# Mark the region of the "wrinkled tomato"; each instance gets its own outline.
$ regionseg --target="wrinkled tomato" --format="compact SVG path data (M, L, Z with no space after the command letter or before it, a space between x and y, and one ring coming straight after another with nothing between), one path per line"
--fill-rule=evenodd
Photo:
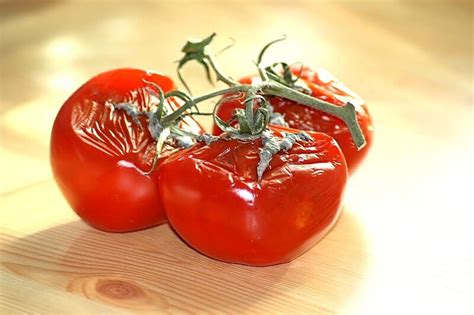
M98 75L87 82L81 87L64 103L57 116L52 130L50 155L53 174L61 190L71 207L84 221L101 230L120 232L132 231L156 225L165 221L165 213L161 205L157 187L158 177L156 171L151 170L156 151L156 143L147 128L147 120L141 116L138 123L124 112L116 109L113 104L128 102L141 111L149 111L155 98L149 89L155 89L149 81L159 86L165 93L174 89L174 83L168 76L136 69L116 69ZM199 133L202 128L191 118L187 117L181 122L181 127ZM166 145L158 164L166 158L174 148ZM170 109L179 107L178 103L169 102L165 105Z
M311 141L298 142L287 152L281 151L275 155L260 182L257 178L257 166L262 145L262 139L246 141L231 139L220 139L207 145L199 143L172 156L161 164L159 170L159 187L163 203L170 223L179 235L191 246L203 254L222 261L259 266L271 265L289 262L310 248L328 232L334 224L340 212L342 198L347 178L347 167L341 151L334 139L323 133L307 132L313 137ZM294 133L298 130L276 127L270 127L276 136L283 137L283 132Z
M311 92L311 96L339 106L343 105L347 102L351 102L355 106L356 110L357 119L366 140L366 145L361 150L357 150L354 144L349 130L342 120L328 114L280 97L269 96L268 98L275 112L282 114L289 127L307 131L313 131L326 133L335 139L341 148L345 157L350 175L355 171L365 157L371 146L373 138L373 130L372 121L367 107L361 98L351 91L326 71L322 70L313 70L308 67L293 66L291 69L294 75L300 76L301 80ZM235 108L243 108L243 98L239 99L234 99L222 103L218 111L218 116L225 120L230 119ZM249 76L241 79L240 82L244 84L249 84L261 81L258 76ZM212 132L217 135L223 132L215 125Z

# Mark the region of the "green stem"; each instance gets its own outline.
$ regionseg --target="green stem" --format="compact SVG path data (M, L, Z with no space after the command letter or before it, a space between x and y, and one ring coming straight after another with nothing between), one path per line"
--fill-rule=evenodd
M261 76L262 81L268 81L269 79L268 75L264 67L259 64L258 63L257 68L259 72L260 78Z
M274 44L278 42L282 41L286 39L286 36L283 36L283 37L272 41L266 44L260 52L257 58L257 62L256 63L259 74L263 82L264 81L268 81L269 79L266 70L264 66L262 66L263 57L268 48Z
M354 105L348 102L343 106L338 106L318 99L302 93L298 91L285 86L277 82L271 82L267 81L261 83L262 93L282 97L294 101L298 103L324 112L332 115L340 119L345 123L349 130L353 139L355 145L359 149L365 146L366 141L358 122Z
M202 116L211 116L214 114L212 113L195 112L188 112L190 113L186 113L182 114L182 117L187 116L195 116L193 115Z
M219 96L226 94L229 94L241 92L246 92L252 87L249 85L242 85L238 84L231 87L220 90L215 91L210 93L193 99L194 102L197 103Z
M190 101L186 102L179 108L175 111L163 118L162 125L166 125L176 120L189 109L199 103L215 97L219 96L230 93L229 94L241 92L247 92L251 86L241 85L237 85L228 88L212 92L208 94L198 97L194 98Z
M217 80L221 81L229 86L229 88L217 91L196 98L184 97L181 92L177 95L186 100L184 105L174 112L163 118L161 125L165 127L174 122L187 111L198 103L220 95L236 93L246 93L245 108L244 113L239 112L234 115L239 117L240 133L246 134L248 133L252 136L259 136L262 132L255 130L257 125L265 115L267 110L266 108L259 108L254 114L254 99L260 95L269 95L278 96L315 109L325 112L342 120L348 128L355 144L358 149L362 148L365 144L365 139L357 120L356 111L353 104L347 103L343 106L337 106L302 93L293 88L278 82L278 75L262 66L263 57L267 49L275 43L285 39L285 37L273 41L264 46L257 59L257 67L262 78L263 82L253 85L242 85L229 77L225 76L209 51L208 46L212 41L216 34L214 33L204 39L196 41L188 41L183 48L184 55L179 62L178 70L191 60L195 60L204 66L209 78L209 68L212 68L216 75ZM284 68L284 75L288 81L292 81L292 76L287 64L281 63ZM291 87L295 82L289 82ZM225 126L225 122L219 125ZM272 73L276 78L271 77Z
M214 70L217 77L217 80L221 81L227 85L230 86L234 86L239 84L238 82L224 75L217 63L215 62L214 58L211 54L207 53L205 53L205 58L208 60L210 65L213 69Z
M366 142L357 120L355 107L352 103L347 103L343 106L338 106L318 99L305 94L274 81L265 81L255 85L237 85L224 89L212 92L202 96L194 98L169 115L163 118L162 124L165 126L177 119L189 109L199 103L212 98L223 95L241 92L255 95L259 93L267 95L278 96L298 103L324 112L334 116L342 120L348 128L353 138L355 144L358 149L362 148ZM253 101L249 100L246 105L246 113L253 116Z

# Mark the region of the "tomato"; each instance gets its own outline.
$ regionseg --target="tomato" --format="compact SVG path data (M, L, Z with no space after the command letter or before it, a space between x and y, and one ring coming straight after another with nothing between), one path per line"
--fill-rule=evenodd
M156 152L156 143L149 132L145 117L140 117L141 126L123 111L115 109L113 104L128 102L134 105L139 111L150 110L152 97L147 88L153 88L147 81L157 84L165 93L174 89L174 82L168 76L136 69L117 69L97 75L82 86L64 103L55 120L52 131L50 156L53 173L61 191L74 211L86 222L96 228L107 231L122 232L137 230L163 223L166 219L157 188L158 177L156 171L150 172ZM182 127L195 131L201 131L200 126L190 117L183 119ZM166 145L158 164L162 162L174 149ZM167 103L168 108L176 108L178 104Z
M261 181L257 179L257 166L263 139L248 141L220 139L207 145L199 143L172 156L159 166L159 188L169 222L178 234L191 246L202 253L216 259L229 262L259 266L278 264L288 262L305 252L323 237L333 226L340 212L342 197L347 178L347 169L343 155L334 139L324 133L307 132L313 137L312 141L298 142L287 152L281 151L274 156L268 168L263 174ZM271 127L275 134L281 138L283 132L294 133L298 130Z
M349 130L342 120L325 113L283 98L270 96L268 98L275 112L282 114L289 127L302 130L321 132L328 134L335 139L341 148L345 157L350 175L355 171L365 157L371 146L373 141L373 127L371 118L367 107L361 98L347 88L326 71L322 70L313 70L307 67L294 66L292 69L293 74L300 75L302 80L307 86L311 92L311 96L339 106L343 105L347 102L351 102L355 106L356 110L357 119L366 140L366 145L361 150L357 150L354 144ZM234 99L223 103L218 112L218 116L225 120L230 119L235 108L243 108L243 98L241 99ZM244 84L249 84L260 81L259 76L249 76L241 79L240 82ZM216 135L220 134L222 131L215 125L212 132Z

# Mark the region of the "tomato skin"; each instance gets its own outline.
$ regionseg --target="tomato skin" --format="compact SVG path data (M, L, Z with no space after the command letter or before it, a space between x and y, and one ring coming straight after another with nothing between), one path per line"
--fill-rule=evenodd
M274 156L261 181L257 181L256 172L261 144L261 139L246 142L235 140L219 140L208 145L198 144L191 148L182 151L166 160L159 168L160 178L159 187L163 203L170 223L177 233L191 246L203 254L222 261L258 266L272 265L289 262L309 249L329 231L336 221L341 209L341 201L347 178L347 169L343 155L335 141L330 137L321 133L310 133L314 141L296 143L288 153L281 152ZM298 131L271 127L277 133Z
M55 120L51 137L50 157L53 174L60 189L73 210L87 223L98 229L114 232L124 232L142 229L166 222L166 217L156 188L158 179L156 171L150 172L155 151L155 142L148 130L145 119L140 119L143 129L123 112L113 108L112 103L131 102L141 110L150 109L150 99L144 88L149 85L144 80L156 83L166 92L175 88L171 79L163 75L136 69L125 68L109 71L98 75L87 82L81 87L64 103ZM195 130L201 130L195 121L187 119L189 126ZM167 147L159 163L174 149Z
M353 174L364 159L372 145L373 139L373 128L372 121L367 107L361 98L348 89L325 70L313 70L308 67L293 66L292 69L293 74L300 75L303 80L311 91L311 96L339 106L343 105L349 101L355 106L357 118L359 124L366 139L366 146L360 150L355 147L349 130L342 120L330 115L286 99L278 97L269 97L269 100L273 107L274 111L282 114L289 127L307 131L313 131L326 133L335 139L343 151L348 166L349 174ZM243 107L243 101L238 99L234 99L223 104L219 109L218 114L222 119L227 120L231 118L234 109ZM246 84L250 84L261 79L257 76L248 76L241 79L240 82ZM223 132L215 124L213 130L213 134L217 135Z

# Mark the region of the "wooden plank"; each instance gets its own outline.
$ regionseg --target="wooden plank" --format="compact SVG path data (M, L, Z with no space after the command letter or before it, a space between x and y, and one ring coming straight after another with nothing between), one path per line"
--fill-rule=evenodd
M219 313L414 314L473 314L472 293L474 255L471 202L474 152L473 79L473 1L311 1L285 2L247 1L215 2L125 2L69 1L65 2L42 2L38 5L2 4L0 66L0 313L194 313ZM328 68L367 100L375 121L375 144L366 162L349 182L343 215L333 231L313 249L289 264L265 268L255 268L226 264L204 257L187 246L166 226L128 234L110 234L97 231L80 222L60 194L52 178L48 158L49 135L52 122L62 102L86 79L106 69L127 66L156 69L173 75L182 42L190 36L204 36L214 31L219 33L215 48L227 46L231 35L238 43L218 58L227 72L235 77L256 71L252 63L263 43L287 33L289 39L268 52L268 60L303 61L310 65ZM190 66L184 71L196 95L210 88L199 66ZM213 121L204 118L204 124L208 129Z
M222 263L202 256L182 243L167 226L163 226L139 232L123 234L104 233L93 229L79 221L75 221L23 236L3 227L0 241L2 252L2 266L6 272L52 289L71 293L109 305L134 311L209 312L241 313L246 312L303 312L332 313L331 308L353 298L354 289L360 286L368 264L360 229L356 220L348 214L344 214L333 233L312 250L291 264L262 268L256 268ZM353 244L349 250L343 246L346 241ZM13 285L13 296L21 295Z
M99 303L67 293L61 290L57 290L34 281L30 281L24 278L0 269L0 279L1 283L0 298L0 312L3 314L60 314L64 313L85 314L96 314L100 313L105 314L122 314L126 312L109 306L104 306Z

